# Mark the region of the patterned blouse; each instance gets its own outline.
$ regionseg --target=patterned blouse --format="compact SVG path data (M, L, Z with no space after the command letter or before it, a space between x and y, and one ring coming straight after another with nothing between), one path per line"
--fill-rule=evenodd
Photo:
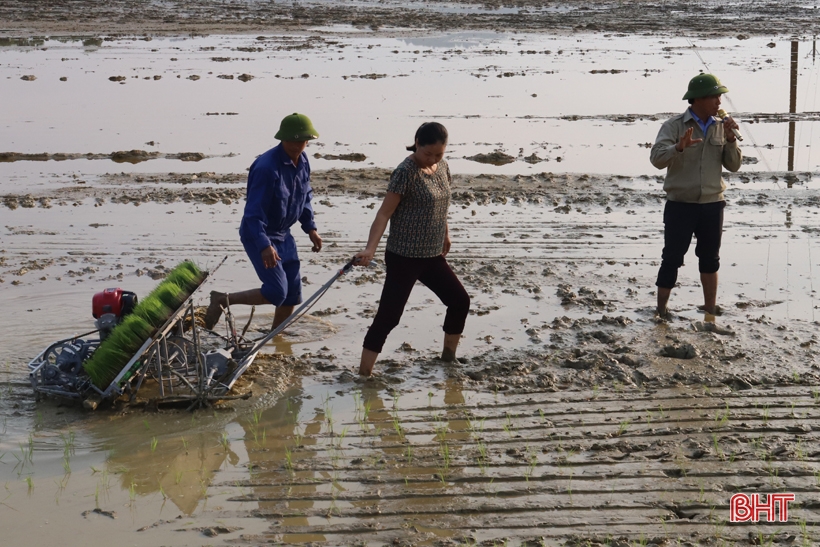
M431 175L425 173L420 169L412 158L408 157L393 171L387 190L402 195L401 201L391 217L386 249L401 256L413 258L428 258L440 255L443 251L443 246L446 233L447 217L451 194L450 189L451 177L448 165L444 159L439 162L435 173Z

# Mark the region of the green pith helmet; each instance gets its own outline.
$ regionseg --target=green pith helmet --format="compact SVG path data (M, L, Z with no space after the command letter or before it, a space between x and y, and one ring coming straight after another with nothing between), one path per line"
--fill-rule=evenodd
M726 93L729 91L727 87L721 84L720 80L715 76L711 74L700 74L690 80L687 93L683 96L683 100L693 99Z
M281 122L279 130L275 136L276 139L284 141L305 141L315 139L319 137L318 133L313 126L309 118L303 114L294 113L285 117Z

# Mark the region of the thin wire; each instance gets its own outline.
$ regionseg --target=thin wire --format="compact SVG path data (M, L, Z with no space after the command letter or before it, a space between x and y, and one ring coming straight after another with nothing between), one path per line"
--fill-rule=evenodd
M811 238L808 232L806 237L808 250L809 271L810 291L810 302L812 314L812 321L816 321L815 316L814 294L813 281L812 263L811 254Z
M812 102L811 110L813 111L817 103L818 83L820 80L820 65L814 65L814 70L809 77L815 76L815 82L814 86L815 92ZM813 133L814 123L809 123L809 141L807 157L806 170L811 171L811 159ZM804 113L808 111L807 104L804 105ZM808 92L805 100L808 102Z
M787 215L789 215L787 224L786 241L786 271L785 275L786 279L786 310L787 320L790 320L790 307L791 297L789 273L789 256L790 246L789 241L791 233L791 217L790 215L791 209L787 209Z
M762 161L767 171L771 172L772 170L764 154L761 152L753 133L750 129L749 124L745 124L743 131L752 143L754 150L759 160ZM700 54L694 43L688 38L686 38L692 50L707 70L711 73L712 71L709 65L708 65ZM723 96L730 106L733 112L739 111L728 94L723 94ZM775 180L775 184L779 187L779 183Z
M769 229L769 233L767 239L767 258L765 266L764 289L764 299L768 301L768 285L771 251L774 222L773 217L774 209L772 209L770 214ZM752 133L747 126L744 130L752 142L756 154L763 162L767 171L772 172L771 167L765 157L760 150ZM703 59L694 43L687 37L690 48L695 54L706 69L711 73L712 71L708 63ZM733 111L738 111L728 94L723 94ZM781 187L775 177L775 183L778 188ZM782 144L781 146L781 158L782 160Z

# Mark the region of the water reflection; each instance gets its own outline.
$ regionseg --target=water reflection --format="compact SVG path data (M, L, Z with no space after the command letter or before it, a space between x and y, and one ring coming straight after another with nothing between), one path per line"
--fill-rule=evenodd
M790 83L789 114L796 114L797 92L798 70L798 41L791 41ZM788 161L788 171L794 171L795 147L795 122L792 115L789 124ZM792 183L788 182L788 187L792 188Z
M167 435L150 436L151 430L137 435L115 435L107 441L112 447L106 460L107 473L117 474L121 489L133 498L158 493L171 502L186 515L194 515L201 501L207 497L207 490L215 475L226 462L236 466L240 459L221 438L218 432L206 432L189 435ZM146 429L141 425L135 424L135 428Z

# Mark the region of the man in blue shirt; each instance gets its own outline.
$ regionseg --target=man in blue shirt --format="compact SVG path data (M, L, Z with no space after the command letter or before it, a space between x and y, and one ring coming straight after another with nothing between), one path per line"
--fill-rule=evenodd
M212 329L221 316L223 306L230 304L258 305L269 304L276 306L273 329L291 315L295 305L301 302L301 279L296 244L289 228L298 221L312 243L312 252L321 251L322 239L318 234L311 205L310 168L305 150L308 141L319 137L307 115L295 113L284 118L275 137L281 141L279 145L267 151L254 161L249 171L246 203L239 231L244 248L262 284L261 288L232 293L211 292L210 304L204 319L206 328Z

